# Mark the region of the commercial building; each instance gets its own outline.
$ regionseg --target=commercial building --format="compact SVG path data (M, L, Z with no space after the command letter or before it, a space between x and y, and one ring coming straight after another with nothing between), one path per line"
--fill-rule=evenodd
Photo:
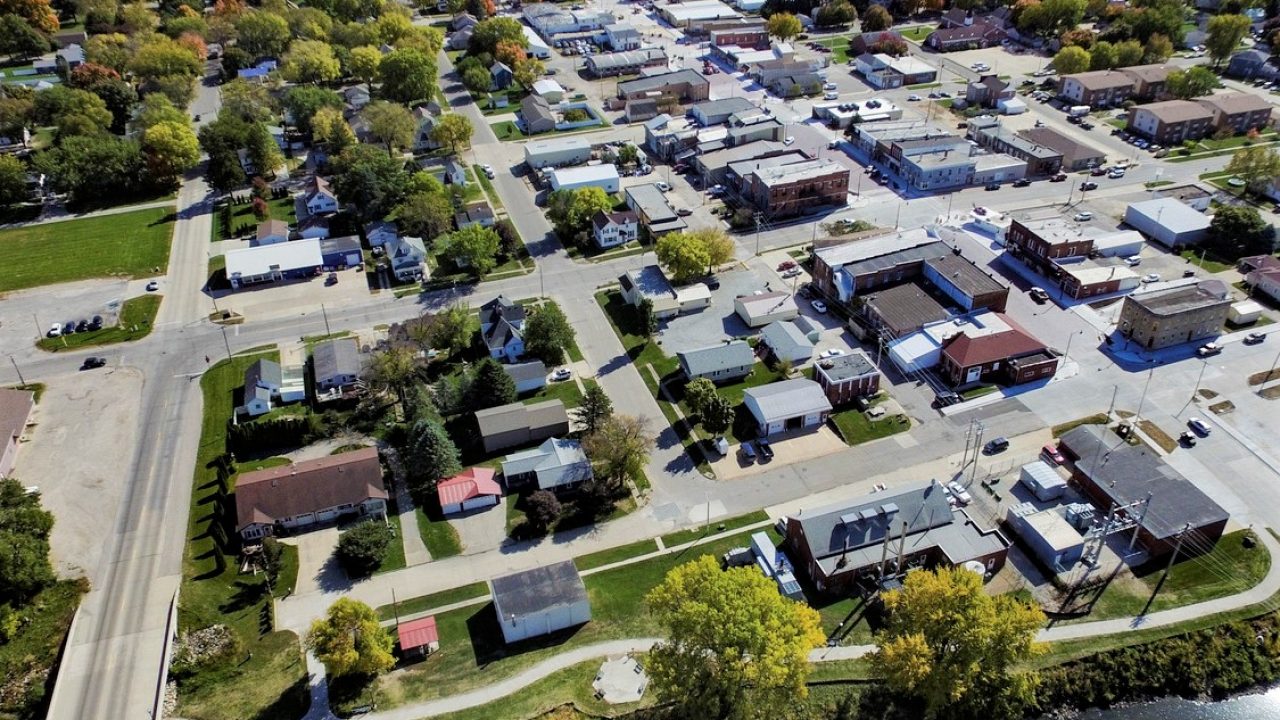
M1214 127L1214 112L1198 102L1186 100L1170 100L1135 107L1130 110L1127 126L1128 131L1142 135L1164 145L1175 145L1187 140L1199 139L1212 134Z
M728 173L731 165L745 161L777 157L784 157L781 163L797 162L809 159L802 151L790 150L780 142L768 141L759 141L735 147L728 147L697 155L691 158L695 170L706 187L718 184L727 184L729 180Z
M681 231L688 226L668 201L664 193L654 183L629 187L624 192L626 203L629 209L635 212L641 224L648 232L651 238L656 238L667 233Z
M504 640L508 645L586 623L591 619L590 601L582 580L573 562L566 560L557 563L496 578L489 582L493 603Z
M611 49L616 52L639 49L642 43L641 34L635 27L627 23L616 23L604 26L606 42Z
M30 391L6 388L0 388L0 478L10 477L17 457L18 447L34 407L34 393Z
M623 300L634 307L638 307L646 299L650 301L655 316L660 320L669 318L684 313L698 311L710 306L711 298L709 287L702 283L695 283L678 289L673 287L659 266L653 263L638 270L631 270L619 277L620 291Z
M1058 261L1056 267L1058 272L1056 278L1059 287L1063 294L1074 299L1080 299L1134 290L1140 286L1140 276L1126 264L1117 259L1105 260L1074 257Z
M1174 197L1162 197L1131 204L1125 210L1125 223L1152 240L1170 248L1179 248L1200 243L1207 235L1211 221L1209 217L1189 207Z
M797 317L799 312L794 296L789 292L775 291L771 292L762 292L735 297L734 308L736 313L748 327L760 327L774 322L791 320Z
M744 18L733 21L718 23L714 27L708 28L708 36L712 49L724 46L749 47L756 49L763 49L769 47L770 42L767 30L761 21Z
M895 57L882 53L865 53L855 58L855 67L870 86L881 89L890 89L909 85L934 82L937 78L937 69L926 63L911 56Z
M946 317L923 324L919 329L888 341L885 346L889 357L903 373L910 374L938 366L942 361L943 347L961 334L971 339L1008 332L1012 328L1003 314L991 312L978 312L954 317Z
M855 297L882 287L907 280L919 274L925 259L951 253L950 248L942 243L925 228L915 228L817 248L814 252L813 281L824 296L849 305Z
M880 373L864 353L855 351L835 357L821 359L815 365L814 379L822 388L828 399L835 408L852 402L858 398L876 395L880 389Z
M532 169L541 169L547 167L561 167L585 163L592 158L592 146L586 139L577 137L530 141L524 145L525 163Z
M475 411L475 418L484 450L488 453L541 441L559 435L567 434L569 430L569 419L563 403L557 399L530 404L516 403Z
M642 48L631 49L586 57L585 70L594 77L608 77L638 73L645 68L668 66L668 58L664 49L660 47Z
M1101 234L1101 230L1054 214L1045 218L1014 217L1006 234L1006 249L1014 256L1030 265L1042 274L1055 278L1058 272L1056 261L1068 258L1085 258L1092 252L1094 239Z
M319 239L304 239L296 241L236 249L225 252L225 274L233 289L241 289L251 285L270 283L286 280L310 278L316 276L324 265Z
M1118 333L1146 349L1158 349L1220 336L1232 302L1228 289L1222 281L1211 279L1133 293L1124 299L1117 326Z
M757 110L756 105L746 98L734 96L705 102L693 106L689 111L695 121L704 127L723 124L733 115L740 113Z
M752 374L756 357L749 344L740 340L736 340L693 350L676 353L679 366L685 378L690 381L695 379L704 378L716 383L724 383L739 380Z
M622 100L658 98L660 105L693 103L707 100L709 96L710 84L704 76L692 69L682 69L671 72L646 76L618 83L617 97Z
M678 2L657 6L657 13L673 27L685 29L695 29L700 24L709 21L740 18L741 14L727 5L717 0L692 0L688 2Z
M1063 162L1061 153L1002 126L998 118L991 116L981 116L968 121L967 137L975 141L984 148L1016 158L1026 163L1026 175L1054 175L1061 169Z
M978 334L971 336L961 331L944 342L941 348L939 373L953 386L960 387L978 383L997 383L1007 385L1016 385L1028 382L1049 380L1057 370L1059 356L1006 315L1002 320L1009 329L1001 332Z
M1103 165L1107 160L1104 152L1079 141L1052 128L1046 127L1024 129L1017 134L1029 140L1056 151L1061 158L1060 170L1070 172Z
M1009 543L997 529L982 529L962 508L951 508L941 484L935 480L923 485L894 492L878 493L831 506L803 510L786 519L786 546L819 591L837 594L852 593L860 583L872 584L883 577L895 577L904 573L908 567L963 566L969 563L979 563L987 576L993 574L1004 566Z
M388 495L376 448L364 448L312 460L243 473L236 480L234 492L237 518L236 531L244 540L251 541L282 532L297 531L351 517L373 517L385 520Z
M1000 25L989 22L984 17L969 17L969 23L964 25L940 28L929 34L925 41L927 46L941 52L946 52L975 49L990 47L998 44L1007 37L1007 33Z
M755 421L757 434L763 437L785 432L815 428L824 423L833 408L822 389L816 382L802 377L750 388L745 391L743 402Z
M1082 490L1101 511L1108 512L1115 508L1150 499L1144 510L1141 505L1134 511L1117 511L1119 516L1137 517L1139 543L1153 557L1168 555L1178 543L1178 536L1186 531L1179 558L1197 555L1213 547L1225 529L1229 516L1226 511L1144 445L1131 445L1111 433L1105 426L1082 425L1065 433L1060 439L1060 447L1071 463L1073 483Z
M921 265L921 276L944 293L953 303L966 312L983 309L1003 312L1005 308L1009 289L1003 283L955 251L944 254L925 258Z
M778 218L796 215L808 208L824 206L843 206L847 204L850 174L849 168L829 160L810 160L781 166L765 167L752 171L742 178L740 195L747 200L759 211L771 218Z
M1002 80L995 74L986 74L980 76L979 80L968 83L966 87L965 99L968 104L988 108L996 108L999 102L1016 96L1016 92L1008 81Z
M610 194L618 192L620 188L620 177L616 166L612 164L601 164L552 170L548 171L547 175L552 191L567 190L594 187L599 188Z
M1064 494L1068 486L1067 482L1057 470L1042 460L1038 460L1024 465L1020 468L1019 483L1028 489L1042 502L1046 502L1058 499Z

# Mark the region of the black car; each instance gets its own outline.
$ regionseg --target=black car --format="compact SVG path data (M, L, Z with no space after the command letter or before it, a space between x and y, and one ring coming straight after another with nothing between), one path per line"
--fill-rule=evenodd
M1001 184L993 182L985 185L985 191L997 191L1001 188Z
M704 280L704 284L711 290L716 290L720 288L720 282L716 276L709 276Z
M71 320L64 323L62 331L64 335L70 334L74 334L76 331L76 320Z
M1009 441L1003 437L998 437L985 444L983 450L984 454L991 455L997 454L1006 450L1009 446Z
M760 455L762 460L767 461L772 460L774 456L774 453L768 440L764 438L759 438L756 442L756 447L757 451Z
M86 358L83 362L82 369L92 369L104 367L107 362L105 357L92 356Z
M89 330L97 330L101 328L103 324L103 318L99 315L95 315L91 320L89 326Z
M89 321L85 319L81 319L76 326L76 332L85 332L89 330Z
M933 403L935 408L940 408L945 407L959 403L962 399L957 393L949 391L945 391L937 394Z
M1026 178L1022 178L1014 182L1013 185L1015 188L1026 187L1032 184L1031 180Z
M1096 182L1088 181L1081 184L1081 190L1085 191L1097 189L1098 186Z

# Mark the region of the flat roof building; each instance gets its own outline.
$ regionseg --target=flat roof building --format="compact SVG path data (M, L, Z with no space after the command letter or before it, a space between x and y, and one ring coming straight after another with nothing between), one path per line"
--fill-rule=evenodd
M1197 244L1207 236L1211 222L1209 217L1195 210L1173 197L1161 197L1154 199L1130 204L1126 209L1124 220L1129 225L1151 239L1167 247L1176 249L1184 246Z
M240 289L248 285L268 283L290 279L299 279L315 276L324 265L319 239L313 238L231 250L225 253L225 274L233 289Z
M511 644L585 623L591 619L590 601L583 582L573 562L568 560L496 578L489 582L494 608L506 643Z
M1157 349L1219 336L1227 319L1232 302L1228 289L1222 281L1210 279L1148 290L1131 294L1124 299L1117 326L1118 333L1146 349Z

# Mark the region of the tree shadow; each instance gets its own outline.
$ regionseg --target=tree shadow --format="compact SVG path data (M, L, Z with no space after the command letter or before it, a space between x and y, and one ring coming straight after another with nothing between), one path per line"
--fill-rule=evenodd
M252 716L252 720L277 720L281 718L299 718L304 716L311 706L308 677L304 676L284 690L275 700Z
M267 596L268 590L266 583L259 581L252 582L238 579L233 585L234 591L228 599L219 605L219 609L222 613L231 614L244 610L260 602Z

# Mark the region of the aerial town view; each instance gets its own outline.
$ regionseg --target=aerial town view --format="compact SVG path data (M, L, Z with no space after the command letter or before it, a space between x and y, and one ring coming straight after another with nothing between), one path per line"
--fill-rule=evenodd
M0 0L0 720L421 720L1037 720L1280 720L1280 338L1268 340L1280 310L1280 0Z

